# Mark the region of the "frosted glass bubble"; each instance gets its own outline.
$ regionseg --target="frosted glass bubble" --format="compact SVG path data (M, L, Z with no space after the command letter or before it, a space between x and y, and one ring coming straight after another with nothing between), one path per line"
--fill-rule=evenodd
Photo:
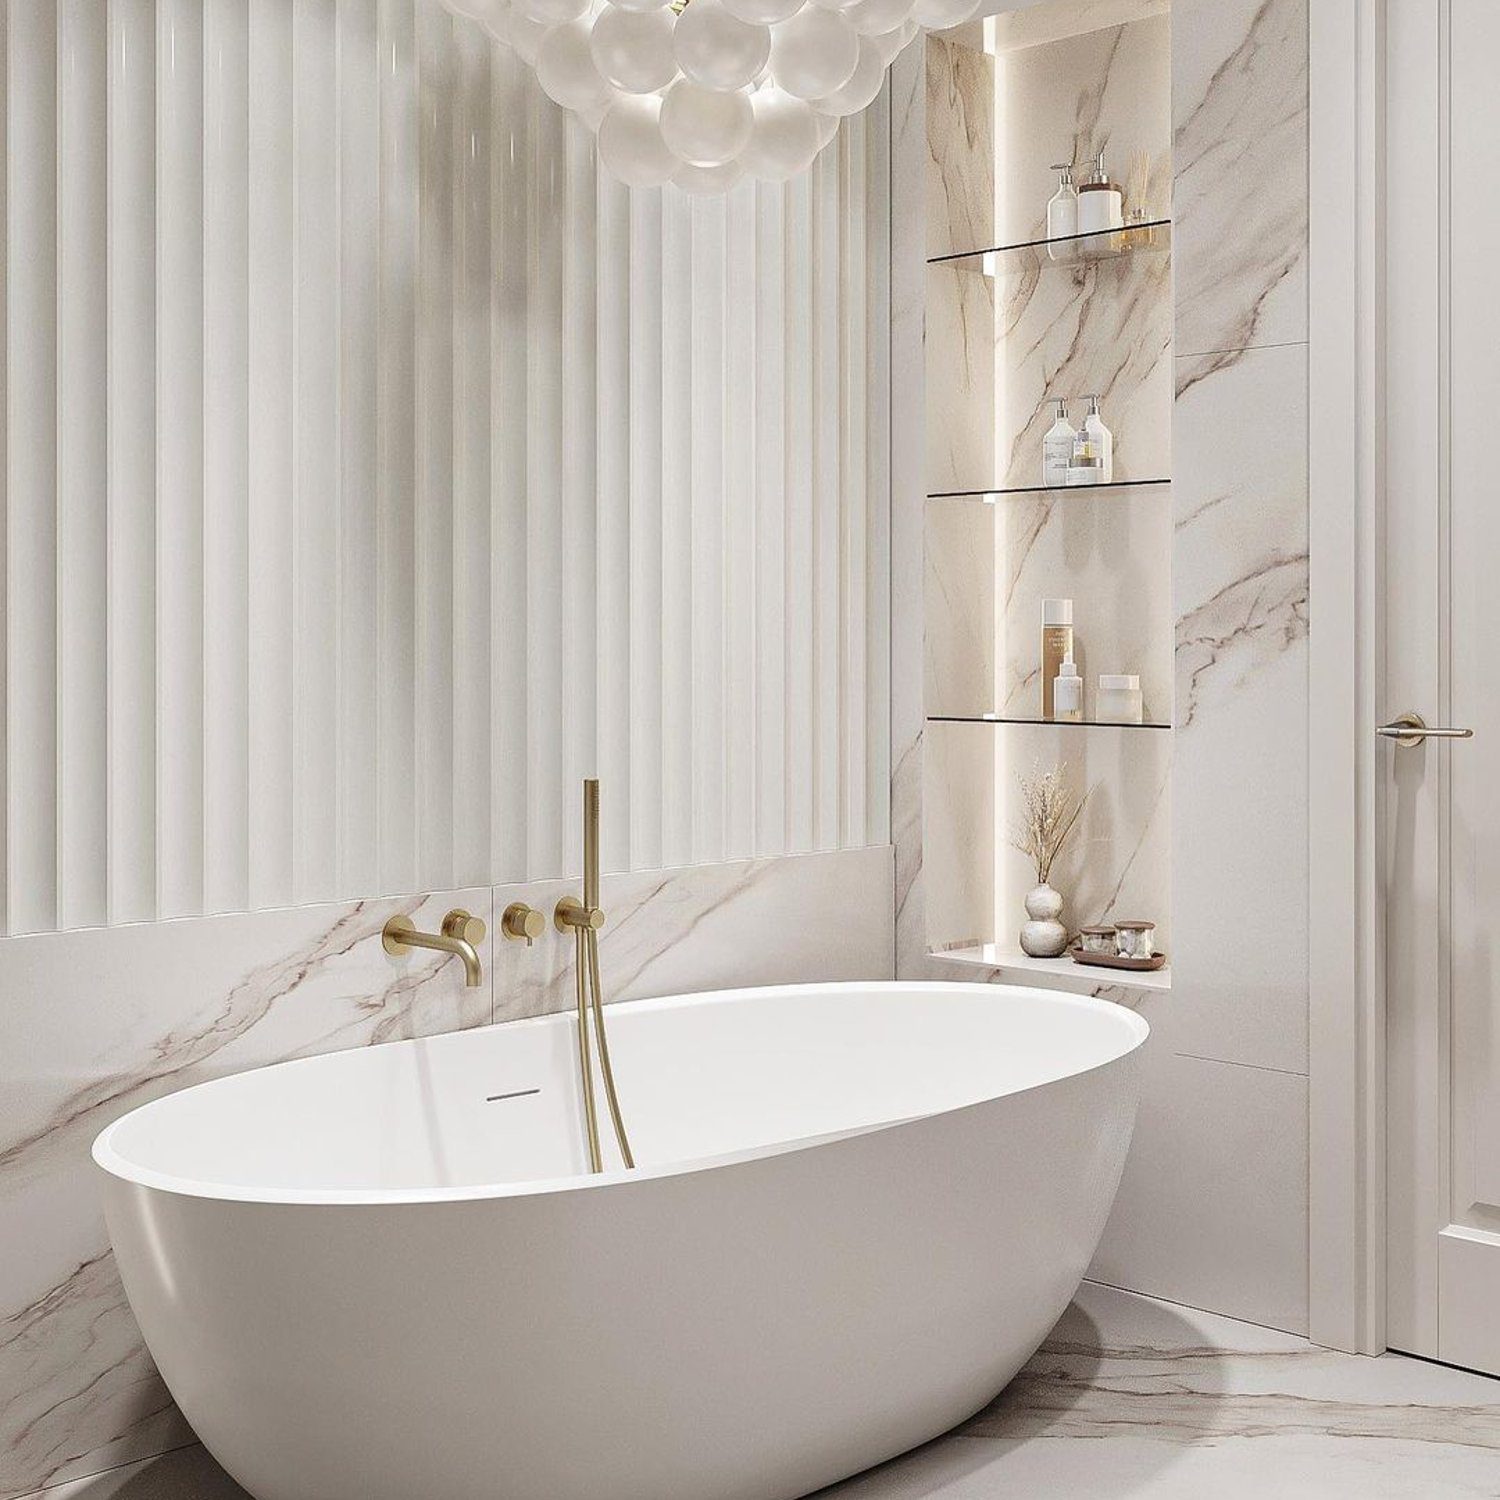
M589 9L590 0L515 0L516 6L530 19L546 26L560 25L579 18Z
M601 105L609 101L611 94L609 85L595 66L590 45L592 22L588 20L574 20L549 30L540 48L536 65L537 76L545 92L557 103L568 109L578 111Z
M913 0L857 0L843 14L851 26L862 35L881 35L895 31L907 21L912 11Z
M912 10L912 18L917 24L930 30L943 30L959 25L971 18L979 8L980 0L917 0Z
M594 62L601 76L620 90L640 94L651 93L666 86L676 75L677 70L673 55L673 18L666 10L635 11L620 9L611 4L605 6L594 24L591 48Z
M909 39L903 27L869 38L879 51L884 65L888 68Z
M726 92L706 89L683 77L666 90L661 109L661 132L670 150L684 162L701 167L718 166L738 156L750 140L754 119L749 95L742 91Z
M807 103L772 85L756 91L750 102L755 125L741 158L749 174L764 180L783 181L806 169L820 149L821 135L818 116Z
M783 21L798 13L804 6L805 0L722 0L725 9L731 14L742 20L753 24L770 25Z
M735 160L713 167L701 167L685 164L679 168L672 178L672 183L684 191L697 196L716 196L726 194L746 174L742 161Z
M671 0L608 0L608 4L617 9L635 12L651 11L660 9L665 11Z
M819 132L819 151L827 147L837 136L841 122L841 116L830 114L816 114Z
M520 58L535 69L541 48L550 28L534 21L522 14L518 9L512 8L505 32L502 38Z
M676 61L684 75L696 84L712 90L734 90L750 85L768 64L771 36L767 26L747 23L728 11L719 0L693 0L676 20L673 37Z
M666 144L660 128L661 98L654 94L621 96L606 113L598 131L598 149L600 158L615 177L628 186L651 187L667 182L681 164Z
M869 106L879 94L886 75L886 63L874 39L861 36L859 40L859 58L852 76L841 88L822 98L812 101L813 108L825 115L840 117L856 114Z
M836 12L846 12L857 0L808 0L809 4L814 5L820 8Z
M853 74L859 58L858 35L841 15L811 5L772 29L771 73L777 87L804 100L826 97L845 85Z

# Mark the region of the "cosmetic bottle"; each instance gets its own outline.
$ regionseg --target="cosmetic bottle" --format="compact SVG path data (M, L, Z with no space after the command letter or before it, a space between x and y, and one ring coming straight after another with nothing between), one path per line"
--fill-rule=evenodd
M1104 152L1100 150L1089 180L1081 185L1078 192L1078 231L1079 235L1098 234L1120 230L1123 226L1123 194L1119 186L1110 180L1105 165ZM1114 233L1104 240L1090 243L1087 254L1119 253L1121 235Z
M1041 676L1042 680L1042 719L1049 720L1054 719L1054 686L1064 660L1072 661L1074 645L1073 628L1073 601L1069 599L1044 599L1042 610Z
M1063 660L1054 683L1053 697L1054 717L1057 722L1079 723L1083 722L1083 681L1071 657L1071 651Z
M1085 426L1077 431L1074 441L1065 482L1070 486L1081 485L1094 485L1100 483L1100 456L1096 438Z
M1078 233L1078 193L1074 183L1072 168L1070 164L1054 164L1053 169L1061 174L1059 187L1047 205L1047 238L1051 240L1070 239ZM1070 243L1062 245L1049 245L1049 255L1054 260L1064 260L1072 258L1076 251L1076 245Z
M1054 397L1055 421L1044 437L1043 486L1054 487L1066 485L1077 431L1067 417L1067 399Z
M1102 421L1099 395L1088 396L1089 410L1082 428L1092 440L1098 463L1098 483L1107 484L1113 482L1113 434Z

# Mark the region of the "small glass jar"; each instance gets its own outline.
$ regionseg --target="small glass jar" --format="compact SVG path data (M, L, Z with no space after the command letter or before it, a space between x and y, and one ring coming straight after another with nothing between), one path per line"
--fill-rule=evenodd
M1120 957L1144 960L1154 957L1156 928L1154 922L1134 921L1123 921L1116 924L1116 951Z
M1080 947L1084 954L1113 954L1117 952L1117 937L1116 928L1111 925L1083 927L1080 932Z
M1101 722L1112 723L1139 724L1143 722L1143 702L1139 676L1135 674L1102 674L1099 679L1099 690L1096 708L1097 719Z

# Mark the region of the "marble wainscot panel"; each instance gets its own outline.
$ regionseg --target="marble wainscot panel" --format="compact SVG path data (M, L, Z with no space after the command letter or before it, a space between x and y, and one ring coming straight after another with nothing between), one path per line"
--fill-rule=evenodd
M97 1131L136 1105L190 1083L287 1058L482 1024L490 1019L490 989L464 989L461 966L430 953L394 960L381 949L381 929L391 914L404 913L431 930L454 905L490 919L488 888L414 897L6 939L0 946L0 993L5 997L6 1043L0 1066L0 1294L0 1496L6 1497L173 1448L191 1437L153 1370L113 1269L88 1150Z
M1307 340L1308 132L1307 0L1178 0L1173 9L1172 87L1176 166L1174 205L1177 270L1175 353L1182 356Z
M889 845L859 850L766 859L664 871L605 874L601 880L601 903L609 918L600 938L600 965L608 1002L742 986L891 978L895 969L892 927L894 860ZM500 1021L570 1010L575 1006L573 940L550 931L533 949L507 941L495 956L495 1013ZM497 912L515 898L529 901L550 915L557 899L580 890L577 879L495 890Z

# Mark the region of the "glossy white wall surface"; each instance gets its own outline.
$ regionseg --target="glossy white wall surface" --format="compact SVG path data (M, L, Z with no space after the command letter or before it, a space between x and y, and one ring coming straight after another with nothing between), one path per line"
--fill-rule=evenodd
M25 932L561 874L575 861L577 780L596 770L605 781L606 865L641 868L884 843L888 835L887 498L888 107L882 98L798 181L695 202L672 190L631 193L595 169L591 137L540 94L530 69L433 0L250 4L243 0L18 0L2 14L4 478L2 931Z

